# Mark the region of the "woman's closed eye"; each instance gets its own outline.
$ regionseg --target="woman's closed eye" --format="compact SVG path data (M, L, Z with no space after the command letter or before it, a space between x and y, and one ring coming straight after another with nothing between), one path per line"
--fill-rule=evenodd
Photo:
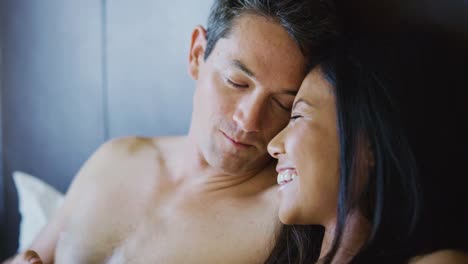
M293 114L290 119L292 121L296 121L298 119L304 117L301 115L297 114Z

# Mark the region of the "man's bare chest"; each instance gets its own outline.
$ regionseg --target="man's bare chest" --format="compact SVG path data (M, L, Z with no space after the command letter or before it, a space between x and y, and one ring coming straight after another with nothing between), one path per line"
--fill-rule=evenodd
M59 240L56 255L56 263L106 263L110 264L133 263L261 263L266 257L272 245L277 223L275 215L260 214L254 210L228 207L215 210L210 206L194 210L181 211L162 206L155 208L154 213L134 215L124 219L120 216L108 214L109 218L104 220L94 221L87 219L70 226Z
M154 218L148 219L133 232L114 250L108 260L108 264L135 263L261 263L268 253L274 236L274 227L272 223L269 228L254 221L242 221L242 216L236 219L213 215L208 218L195 216L185 217Z

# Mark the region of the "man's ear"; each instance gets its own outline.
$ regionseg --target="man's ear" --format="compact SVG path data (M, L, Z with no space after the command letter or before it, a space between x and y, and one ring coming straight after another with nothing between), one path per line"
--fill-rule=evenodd
M207 40L206 37L206 30L201 26L197 26L192 33L191 39L191 43L189 55L189 66L188 70L190 75L194 80L198 80L199 70L201 66L204 62L204 58Z

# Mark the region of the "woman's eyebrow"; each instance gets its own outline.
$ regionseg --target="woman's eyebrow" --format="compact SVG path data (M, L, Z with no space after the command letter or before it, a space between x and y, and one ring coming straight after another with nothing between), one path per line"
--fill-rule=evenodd
M300 103L306 104L307 106L312 107L312 104L306 100L302 98L301 98L297 100L294 104L292 108L293 109Z

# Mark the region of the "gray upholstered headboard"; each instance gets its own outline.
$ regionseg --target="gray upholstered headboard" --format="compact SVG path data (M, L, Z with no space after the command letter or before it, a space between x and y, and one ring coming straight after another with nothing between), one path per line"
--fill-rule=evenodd
M0 156L1 160L0 203L1 228L0 245L0 259L12 254L17 246L19 217L17 207L17 196L11 176L12 171L21 170L41 178L64 193L75 174L87 157L102 143L110 138L131 134L150 135L184 134L188 130L192 105L193 83L186 71L191 29L198 24L205 24L212 0L188 0L160 1L147 0L127 1L52 1L3 0L0 4L2 34L0 40L2 50L0 108L1 128Z
M5 215L5 207L4 199L5 201L4 193L3 170L3 134L2 109L2 105L3 77L3 63L2 54L4 38L3 35L3 24L2 18L4 17L3 12L3 7L0 3L0 234L1 234L0 238L4 237L5 230L4 229L6 216ZM4 248L2 245L2 239L0 239L0 260L4 254Z

